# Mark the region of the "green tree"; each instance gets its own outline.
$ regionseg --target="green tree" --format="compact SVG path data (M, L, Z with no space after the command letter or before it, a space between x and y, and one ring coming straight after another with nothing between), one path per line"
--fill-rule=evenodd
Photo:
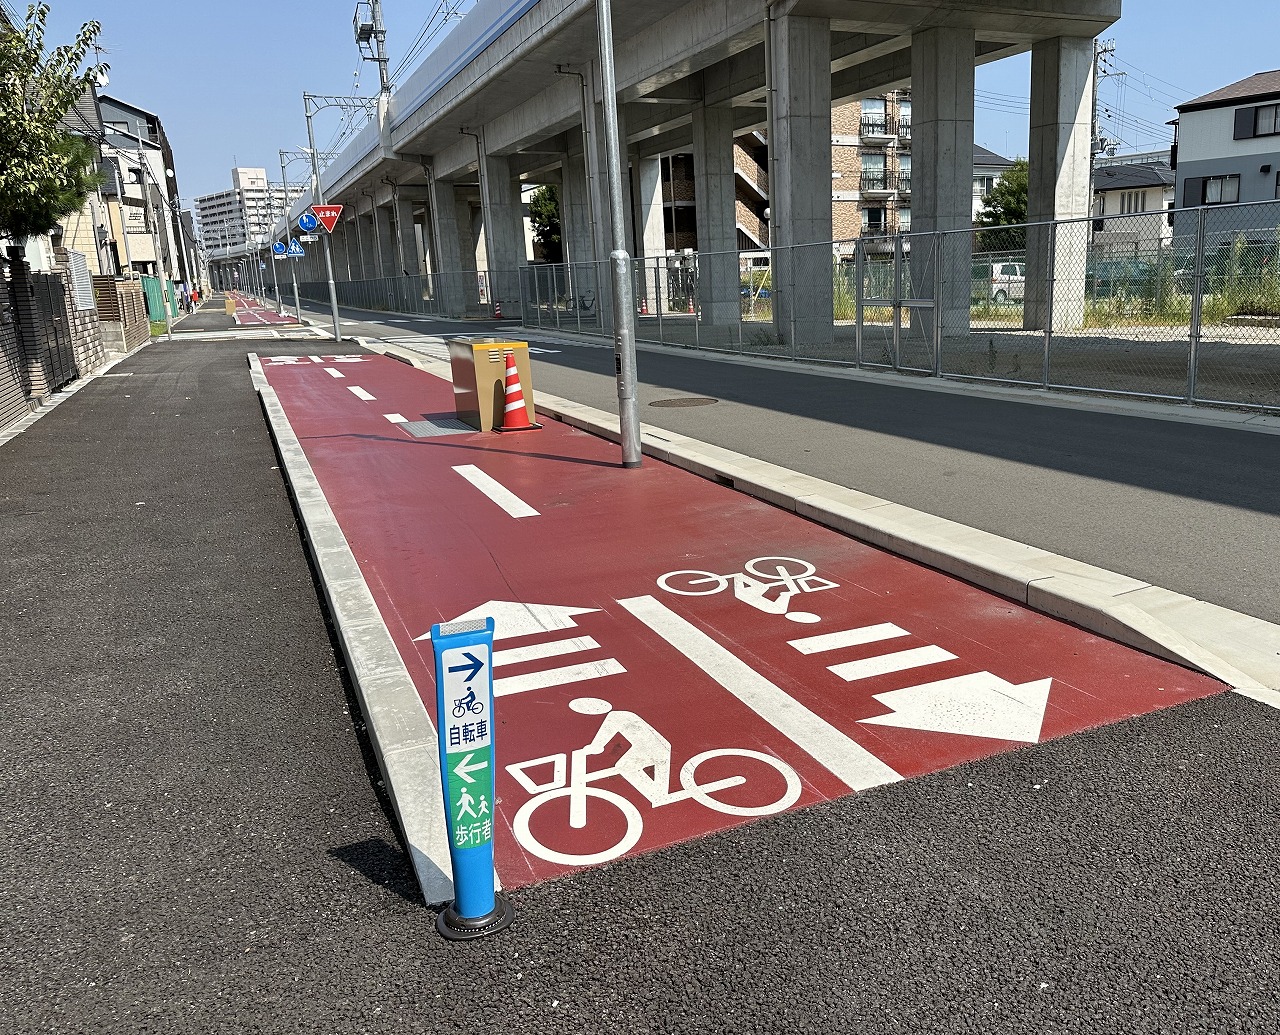
M983 204L975 223L979 227L1007 227L1011 229L986 230L978 235L978 247L982 252L1022 250L1026 245L1026 232L1024 226L1028 217L1028 159L1018 158L998 179Z
M45 55L44 39L49 8L48 3L29 4L24 27L16 30L0 24L0 125L4 126L4 160L0 164L0 233L17 241L52 230L63 217L79 209L87 197L102 181L95 168L96 151L90 142L67 131L61 120L107 66L94 64L81 73L80 68L101 30L97 21L85 22L72 44L60 46Z
M552 184L540 186L530 197L529 207L534 239L544 261L558 263L563 262L562 231L558 187Z

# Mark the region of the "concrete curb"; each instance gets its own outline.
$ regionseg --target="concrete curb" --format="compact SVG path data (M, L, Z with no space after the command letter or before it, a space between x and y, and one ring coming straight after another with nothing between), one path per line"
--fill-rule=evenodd
M1144 651L1193 668L1229 684L1238 693L1280 709L1280 626L1138 580L932 515L657 427L641 424L643 452L796 513L852 537L925 564L1040 611ZM616 415L535 390L536 411L615 442L620 439ZM416 366L449 378L449 363L380 341L367 347L407 359Z
M307 541L360 703L372 744L426 903L433 906L452 901L454 894L444 812L437 733L326 498L274 390L266 383L257 354L248 354L252 382L259 395Z

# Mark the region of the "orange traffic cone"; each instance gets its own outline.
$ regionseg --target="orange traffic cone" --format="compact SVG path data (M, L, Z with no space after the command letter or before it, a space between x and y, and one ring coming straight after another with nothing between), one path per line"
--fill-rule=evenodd
M691 294L688 298L688 308L687 310L688 314L695 314L694 302Z
M495 300L494 313L494 319L503 319L501 304L501 300Z
M505 401L502 427L494 429L501 432L508 432L540 429L542 425L532 422L529 417L523 393L514 353L507 351L505 373Z
M640 315L648 315L647 301L647 297L642 295L641 299L640 310Z

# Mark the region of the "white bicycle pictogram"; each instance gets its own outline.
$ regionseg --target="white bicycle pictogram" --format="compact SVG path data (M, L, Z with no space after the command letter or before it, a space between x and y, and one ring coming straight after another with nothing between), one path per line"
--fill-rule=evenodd
M795 558L777 556L756 557L745 564L743 572L723 575L701 570L680 570L667 573L657 579L658 586L667 591L682 596L715 595L732 585L735 597L753 608L770 614L781 615L794 622L809 624L820 621L820 617L810 612L789 610L791 601L798 594L838 588L838 584L816 575L816 567L809 562Z
M572 866L594 865L618 858L635 846L643 832L643 819L638 807L620 793L592 785L615 776L623 779L641 793L653 808L691 799L712 810L735 816L764 816L785 810L797 801L801 792L800 778L788 764L770 755L749 749L724 748L705 751L688 759L679 772L680 790L670 790L671 744L652 726L634 712L614 709L610 702L595 698L579 698L569 703L574 712L605 715L593 742L568 754L563 752L506 766L507 771L533 796L516 813L513 826L516 839L527 851L549 862ZM533 814L560 798L568 798L569 828L579 830L589 826L588 801L620 811L627 826L621 838L609 848L579 854L558 850L541 843L531 829ZM772 800L757 805L743 805L718 799L715 794L748 783L748 776L734 775L699 784L696 773L700 766L716 757L758 761L780 776L785 786L780 796L771 788ZM601 752L617 736L630 745L613 766L594 770L587 769L587 757ZM552 779L541 785L530 779L526 769L551 763Z

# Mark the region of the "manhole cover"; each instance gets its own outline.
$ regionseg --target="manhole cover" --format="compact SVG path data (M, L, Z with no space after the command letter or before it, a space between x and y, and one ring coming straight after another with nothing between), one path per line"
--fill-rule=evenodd
M718 402L716 398L704 397L673 397L675 398L662 399L654 401L648 404L653 407L690 407L710 405Z

